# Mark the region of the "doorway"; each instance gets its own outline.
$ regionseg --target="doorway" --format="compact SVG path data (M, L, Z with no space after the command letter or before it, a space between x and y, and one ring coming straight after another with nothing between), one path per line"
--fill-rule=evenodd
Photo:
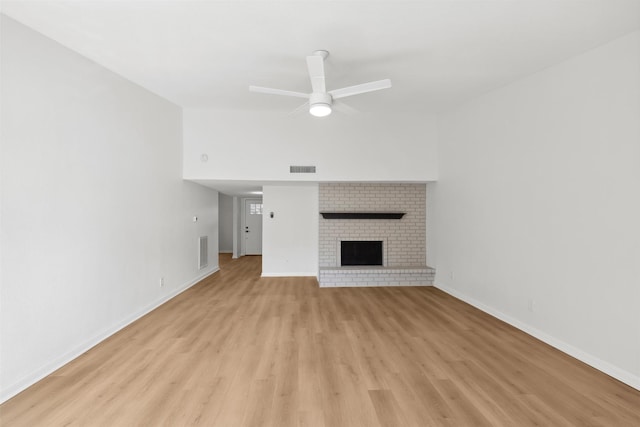
M244 227L242 235L244 236L244 255L262 255L262 222L263 206L262 199L244 199Z

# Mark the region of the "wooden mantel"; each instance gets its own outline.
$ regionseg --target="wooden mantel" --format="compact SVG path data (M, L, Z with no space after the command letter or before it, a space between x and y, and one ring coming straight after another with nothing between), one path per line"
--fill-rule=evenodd
M404 212L320 212L324 219L401 219L405 214Z

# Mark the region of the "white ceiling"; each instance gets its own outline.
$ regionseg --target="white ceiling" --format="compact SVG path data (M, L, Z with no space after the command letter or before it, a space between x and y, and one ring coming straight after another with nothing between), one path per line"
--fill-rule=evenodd
M2 1L2 12L148 89L184 107L222 109L290 111L300 103L299 99L247 92L250 84L307 92L310 86L306 72L305 56L317 49L328 49L331 54L326 65L328 90L384 78L392 79L393 89L348 98L348 105L366 112L409 111L437 112L537 71L634 30L640 28L640 0L564 0L330 1L308 0L286 1L27 1Z
M1 1L1 12L183 107L238 110L289 112L301 104L300 99L250 93L247 86L254 85L308 92L310 87L304 57L319 48L331 51L325 66L328 90L385 78L392 79L394 88L347 98L348 105L364 112L376 113L414 111L429 113L439 112L640 28L640 0L433 0L331 1L327 0L197 1L118 0L104 1ZM231 195L246 196L261 189L263 183L202 180L202 184Z

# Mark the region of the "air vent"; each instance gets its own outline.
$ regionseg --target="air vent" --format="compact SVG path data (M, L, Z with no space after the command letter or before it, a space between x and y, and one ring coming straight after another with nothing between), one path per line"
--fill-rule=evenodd
M201 236L199 239L199 264L198 262L199 269L202 269L208 266L208 236Z
M316 173L316 167L314 166L290 166L290 173Z

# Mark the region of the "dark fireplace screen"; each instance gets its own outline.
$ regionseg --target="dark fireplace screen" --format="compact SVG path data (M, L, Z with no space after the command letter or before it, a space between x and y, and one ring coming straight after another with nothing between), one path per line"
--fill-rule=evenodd
M383 252L382 241L341 241L341 266L347 266L362 265L379 266L383 266Z

